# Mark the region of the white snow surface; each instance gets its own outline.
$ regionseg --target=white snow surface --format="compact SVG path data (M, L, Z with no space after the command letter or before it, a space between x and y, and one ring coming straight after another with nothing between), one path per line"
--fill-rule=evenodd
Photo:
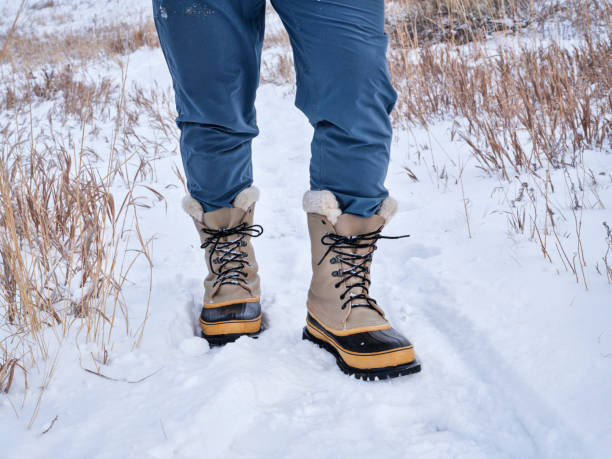
M152 251L154 266L150 311L141 347L131 349L132 339L118 339L100 373L123 381L110 381L82 370L94 369L87 345L76 347L73 335L62 344L52 381L44 393L32 428L27 428L44 380L31 372L28 392L18 385L7 395L0 395L0 456L8 458L86 458L150 457L155 458L386 457L397 458L496 457L610 457L612 450L612 289L589 265L590 284L588 291L560 266L545 261L535 242L509 232L502 195L515 195L518 187L481 173L463 142L451 139L452 122L440 122L435 128L396 132L387 184L401 209L385 230L386 235L411 234L409 240L381 241L374 261L372 293L397 329L411 338L424 369L419 374L387 381L363 382L340 373L333 357L301 338L310 273L309 241L300 199L308 187L309 144L313 129L293 105L292 88L267 84L258 89L257 107L260 135L253 143L255 183L262 192L255 219L266 231L254 241L263 285L263 306L269 328L257 339L243 338L222 348L212 348L197 334L205 263L192 223L179 206L184 192L171 168L181 164L178 154L155 161L155 178L148 185L163 192L166 200L140 212L142 230L155 238ZM142 85L169 87L171 82L160 50L144 49L131 54L127 78ZM133 270L124 293L135 323L145 317L149 274L143 261ZM593 233L585 233L585 250L604 255L601 221L612 222L612 190L609 184L598 191L608 209L589 209L584 218L596 221ZM612 171L612 156L605 152L589 152L586 157L595 173ZM459 173L462 168L472 236L468 237ZM89 10L97 8L105 18L106 2L85 2ZM412 183L403 167L412 169L420 180ZM449 179L440 179L432 165L439 171L445 166ZM563 178L559 175L559 202L563 205ZM126 6L113 1L114 9Z

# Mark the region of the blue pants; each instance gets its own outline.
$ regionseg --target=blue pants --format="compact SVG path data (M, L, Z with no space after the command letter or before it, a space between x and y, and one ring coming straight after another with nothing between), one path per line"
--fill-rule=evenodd
M315 130L311 145L310 183L313 190L329 190L335 194L343 212L366 217L373 216L388 193L384 185L388 164L392 132L389 116L396 100L386 61L387 36L384 32L384 0L271 0L288 33L293 50L297 80L296 105L308 118ZM258 84L265 18L265 0L153 0L155 22L164 55L173 79L181 138L180 146L189 192L209 211L229 206L239 192L252 184L251 141L258 133L254 104Z

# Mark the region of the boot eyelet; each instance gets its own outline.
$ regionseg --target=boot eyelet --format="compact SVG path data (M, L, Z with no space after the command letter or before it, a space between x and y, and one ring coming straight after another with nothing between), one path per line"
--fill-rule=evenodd
M333 264L337 263L338 261L336 257L333 257L330 259L330 263Z
M339 276L339 272L338 271L334 271L331 273L333 277L337 277Z
M241 246L243 247L247 246L247 242L245 241L241 241Z

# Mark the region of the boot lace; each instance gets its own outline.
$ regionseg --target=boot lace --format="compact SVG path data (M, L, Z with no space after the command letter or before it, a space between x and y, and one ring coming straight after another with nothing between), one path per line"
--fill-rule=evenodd
M247 274L245 270L250 264L246 258L248 254L240 249L247 246L246 237L259 237L263 232L263 227L259 225L247 225L247 223L242 223L234 227L230 228L213 229L203 228L200 230L208 236L200 247L204 249L211 247L209 254L209 264L212 274L217 276L213 284L213 287L217 285L232 284L237 285L246 284ZM233 236L237 236L231 240L224 241L223 238L230 238ZM215 265L219 266L215 270Z
M339 296L342 301L348 296L350 297L342 304L342 309L346 308L348 304L355 300L362 300L366 303L351 304L353 308L361 306L372 307L377 304L376 300L369 296L370 281L369 276L370 270L367 264L372 261L373 251L377 249L376 242L381 239L399 239L409 237L409 235L391 236L381 236L382 226L375 231L355 236L346 236L330 233L324 235L321 239L321 243L329 248L318 263L319 266L330 252L334 254L330 259L331 264L341 263L347 266L347 269L339 269L332 272L332 276L342 278L333 286L338 289L344 283L345 291ZM358 249L367 249L366 253L354 253ZM357 294L353 293L353 289L359 289ZM349 283L352 279L354 283Z

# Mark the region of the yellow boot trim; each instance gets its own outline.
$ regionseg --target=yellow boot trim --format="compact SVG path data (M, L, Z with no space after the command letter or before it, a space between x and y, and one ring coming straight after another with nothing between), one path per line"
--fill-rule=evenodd
M411 363L415 360L415 354L412 346L373 353L357 353L343 348L330 337L319 330L309 322L307 322L307 330L315 337L326 342L335 348L344 362L351 367L358 369L374 369L390 367Z
M255 333L259 331L261 327L261 321L262 317L261 314L256 318L248 320L235 320L219 322L207 322L201 319L200 318L200 323L203 333L210 336L216 335L237 334L246 334Z
M206 303L202 306L207 309L227 306L243 303L251 303L260 301L259 297L255 298L253 298L241 299L231 300L223 302L215 303Z

